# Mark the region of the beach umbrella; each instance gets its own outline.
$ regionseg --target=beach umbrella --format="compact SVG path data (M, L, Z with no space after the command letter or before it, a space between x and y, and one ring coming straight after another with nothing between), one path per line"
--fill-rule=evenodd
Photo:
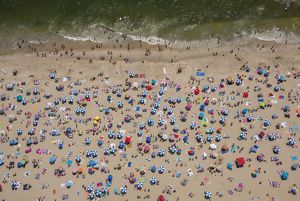
M71 188L73 184L73 182L69 180L69 181L66 182L65 185L67 188Z
M177 149L175 145L173 145L169 147L169 152L172 154L176 153Z
M159 95L162 96L164 95L164 89L162 87L159 91Z
M157 183L157 179L154 177L153 176L150 180L150 184L153 185L155 185Z
M154 165L150 167L150 171L153 173L155 173L157 169L155 165Z
M129 73L128 73L130 78L134 78L135 77L135 73L130 71Z
M246 108L245 107L242 111L243 116L244 115L248 113L248 109Z
M293 138L289 138L287 144L288 145L292 147L296 144L296 140Z
M56 98L54 100L54 105L58 105L59 104L59 100L60 99Z
M176 100L177 103L181 103L182 99L182 98L178 96Z
M107 193L107 188L106 187L102 187L101 191L102 195L106 195Z
M183 122L185 122L187 119L186 113L185 115L184 113L180 115L180 120Z
M154 104L154 108L157 109L159 108L159 102L155 102Z
M119 140L123 138L123 133L119 131L117 135L117 139L119 139Z
M136 186L138 190L142 190L143 187L143 183L139 182L139 184L138 182Z
M220 142L222 138L220 134L216 135L215 140L217 141L215 142Z
M127 100L128 104L132 104L133 102L133 98L131 97L129 97L128 102Z
M23 104L21 105L26 105L27 104L27 100L23 98L21 102Z
M260 162L264 160L264 154L261 154L257 155L257 160Z
M197 134L196 136L196 140L198 143L202 143L203 138L201 134Z
M23 98L22 95L18 95L16 98L17 102L22 102Z
M285 112L290 112L290 107L287 105L285 105L282 110Z
M224 124L226 120L226 117L225 116L221 116L219 122L220 124Z
M110 150L110 154L115 154L116 150L117 152L116 148L113 147L108 150Z
M55 136L59 135L59 132L55 129L54 129L49 133L53 136Z
M186 110L189 111L191 110L192 106L192 104L191 103L187 103L187 105L185 107Z
M157 110L154 108L152 108L150 112L152 114L150 115L155 115Z
M86 139L85 137L85 143L86 145L90 145L91 144L91 140L88 136Z
M284 82L286 78L285 77L284 75L280 74L276 76L278 82L280 83Z
M237 79L236 81L236 85L239 86L242 84L242 80L241 79Z
M23 131L21 128L18 128L17 130L17 134L20 135L22 135Z
M247 133L245 132L241 132L239 136L239 140L246 140L247 138Z
M109 131L108 133L108 137L109 139L113 139L115 137L115 133L113 131Z
M199 118L200 120L204 119L205 115L204 112L200 112L199 114Z
M176 117L174 116L172 116L170 120L170 124L173 125L176 123Z
M147 122L148 124L148 126L153 126L154 125L154 121L153 118L149 117Z
M74 100L73 96L70 96L69 99L68 103L71 104L73 104Z
M102 194L100 190L99 189L95 189L94 193L97 198L101 198L102 196Z
M146 138L146 143L149 144L151 143L151 138L152 137L148 136Z
M78 157L77 155L75 159L76 163L80 163L81 161L81 156L78 155Z
M141 122L140 126L139 124L139 129L143 130L145 127L145 126L144 122Z
M289 176L289 173L286 171L281 171L280 176L282 180L287 180Z
M110 150L108 149L104 149L104 155L108 156L109 154L110 156Z
M190 147L188 151L188 155L193 156L195 152L193 147Z
M147 91L143 91L142 94L143 99L144 98L147 97Z
M160 166L158 170L159 175L160 174L163 174L165 170L166 169L162 166Z
M168 106L166 105L163 106L163 111L167 111L168 110Z
M291 169L295 171L295 169L296 171L299 166L299 164L295 163L293 163L291 167Z
M119 101L117 105L119 109L123 107L123 102L121 101Z
M75 110L76 115L79 115L81 112L81 110L78 106Z
M263 126L266 127L270 126L271 122L270 120L266 119L265 121L264 119Z
M91 155L93 158L96 158L98 154L97 151L93 151Z
M122 96L122 92L121 89L117 89L116 93L117 97L121 97Z
M190 130L191 128L193 130L196 126L196 122L191 122L190 126Z
M95 194L92 190L92 192L90 192L88 198L91 200L95 199Z
M246 120L247 122L251 122L254 121L254 116L250 115L247 115Z
M99 139L97 144L98 144L99 147L103 145L103 140Z
M127 193L127 186L123 186L125 187L122 187L120 191L122 193L120 194L124 194L123 195Z
M169 109L167 113L168 115L172 115L173 114L173 110L171 109Z
M158 125L161 126L165 123L164 122L163 119L159 119L158 121Z
M56 157L52 156L50 156L49 161L50 164L54 164L56 160Z
M61 98L61 101L64 105L66 103L67 99L65 96Z
M279 154L280 150L279 145L278 147L277 145L273 147L273 153L275 154Z
M86 113L86 109L87 108L83 107L80 109L81 114L85 114Z
M128 123L131 121L131 117L128 115L126 115L124 119L125 122Z
M211 199L212 195L212 193L208 191L205 191L204 194L204 198L207 199Z
M4 165L4 159L2 158L0 158L0 167Z
M118 147L119 149L123 149L126 145L125 142L121 141L120 140Z
M274 87L274 91L277 92L280 90L281 90L281 89L280 85L275 85Z
M159 158L160 157L162 157L166 154L165 153L163 149L160 149L158 153Z
M168 103L171 104L175 104L175 98L173 97L169 97L168 99Z
M92 155L92 150L88 150L86 153L86 157L91 157Z
M199 109L202 113L204 111L206 106L204 105L206 104L201 104L199 107Z
M289 193L294 194L292 195L296 195L298 191L298 189L296 185L295 184L289 189Z
M54 72L50 72L49 77L51 79L55 79L56 75L56 73Z
M268 137L269 141L273 141L277 139L277 137L275 133L272 133L268 134Z
M139 100L140 104L145 104L145 99L141 97L140 102Z
M183 140L184 143L188 143L188 136L184 136L182 140Z
M20 186L17 181L13 180L11 184L12 191L13 190L17 190L19 187Z
M139 137L141 137L143 134L142 130L138 130L137 135Z

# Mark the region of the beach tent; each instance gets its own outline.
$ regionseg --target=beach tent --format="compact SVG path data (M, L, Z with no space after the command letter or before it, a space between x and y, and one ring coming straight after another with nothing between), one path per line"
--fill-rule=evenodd
M245 163L245 161L244 157L239 157L241 158L237 158L235 161L237 168L243 167Z

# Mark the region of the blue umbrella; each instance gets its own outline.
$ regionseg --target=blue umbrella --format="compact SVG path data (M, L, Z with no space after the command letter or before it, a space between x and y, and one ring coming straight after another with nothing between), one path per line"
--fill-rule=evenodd
M287 144L287 145L292 146L294 146L296 144L296 140L293 138L289 138Z
M196 137L197 142L200 143L202 142L203 138L201 134L197 134Z
M218 136L217 134L215 140L218 142L220 142L222 138L221 135L218 134Z
M159 107L159 102L155 102L154 107L156 109L160 108Z
M154 177L153 176L150 180L150 184L153 185L155 185L157 183L157 179Z
M154 108L152 108L150 112L152 114L150 115L155 115L156 113L156 109Z
M85 143L86 145L90 145L91 144L91 140L88 136L86 139L85 137Z
M118 147L120 148L118 149L122 149L126 146L125 142L121 141L120 140Z
M143 183L140 182L136 184L138 185L136 186L138 190L142 190L143 186Z
M274 146L273 149L273 153L275 154L279 154L280 150L279 146Z
M165 153L163 149L160 149L158 153L159 158L160 157L162 157L166 154Z
M162 166L160 166L159 170L158 168L158 173L161 174L163 174L165 170L166 169Z
M86 187L86 191L89 193L91 193L92 192L94 188L93 185L89 185Z
M82 162L81 161L81 156L78 155L78 157L77 155L75 161L78 163Z
M164 124L164 121L161 119L158 120L158 125L161 126Z
M124 187L122 187L120 192L122 193L120 194L124 194L123 195L127 193L127 187L125 185Z
M149 126L153 126L154 125L154 121L153 118L149 117L148 121L147 122Z
M157 169L156 166L151 166L150 169L151 172L154 173L155 173Z
M4 161L3 158L0 158L0 167L4 165Z
M23 131L21 128L18 128L17 130L17 134L20 135L22 135Z
M97 198L101 198L102 196L102 194L100 190L99 189L95 189L94 193Z
M109 131L108 135L109 139L115 138L114 137L115 135L113 131Z
M49 158L49 163L52 164L54 164L56 160L56 157L52 156Z
M212 193L208 191L205 191L204 194L204 198L206 199L210 199L212 197Z
M71 188L73 184L73 182L69 180L70 181L67 181L65 185L66 185L67 188Z

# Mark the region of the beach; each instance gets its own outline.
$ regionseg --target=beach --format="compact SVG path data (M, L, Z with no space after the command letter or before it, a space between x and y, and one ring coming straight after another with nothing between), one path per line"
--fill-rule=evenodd
M131 40L123 36L105 43L69 40L57 36L44 43L20 43L19 49L1 50L0 60L1 98L1 135L0 158L4 161L0 168L2 190L0 196L2 200L125 200L242 200L299 201L299 153L300 98L299 94L300 44L288 41L278 42L253 39L244 43L214 38L197 47L191 47L188 43L180 48L166 42L159 45ZM23 189L24 184L32 185L27 191ZM10 167L10 162L14 162L14 167ZM35 168L33 160L38 164ZM21 182L13 186L13 182ZM100 191L99 197L94 195ZM20 167L16 166L21 160ZM18 139L16 143L11 141Z

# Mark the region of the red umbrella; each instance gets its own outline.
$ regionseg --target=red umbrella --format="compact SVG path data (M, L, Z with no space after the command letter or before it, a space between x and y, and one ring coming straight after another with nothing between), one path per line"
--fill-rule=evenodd
M152 90L153 88L153 86L151 85L149 85L145 88L148 90Z
M127 136L125 139L125 144L130 144L131 142L131 137Z
M160 195L157 200L158 201L166 201L166 200L163 195Z
M197 87L194 91L194 94L197 95L201 92L200 91Z
M145 146L144 147L144 153L148 153L150 151L150 147L147 145Z

